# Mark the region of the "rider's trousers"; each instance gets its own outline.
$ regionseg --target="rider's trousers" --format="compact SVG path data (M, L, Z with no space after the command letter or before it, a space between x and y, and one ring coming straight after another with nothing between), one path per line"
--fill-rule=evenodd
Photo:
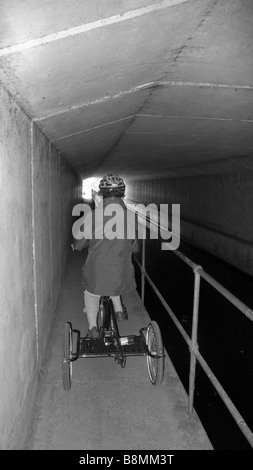
M86 290L84 292L84 303L89 325L89 328L93 327L91 326L96 326L97 322L97 315L99 307L99 301L101 296L97 294L93 294ZM122 311L122 305L120 296L111 296L115 312Z

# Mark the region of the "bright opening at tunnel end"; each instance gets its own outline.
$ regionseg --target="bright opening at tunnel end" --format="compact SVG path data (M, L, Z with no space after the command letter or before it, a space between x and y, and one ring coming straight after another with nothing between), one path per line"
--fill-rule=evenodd
M147 228L149 231L149 238L155 240L162 239L161 250L175 250L179 248L180 242L180 204L172 204L171 211L169 211L169 204L163 204L157 205L152 203L147 205L136 203L126 203L127 211L119 203L110 203L104 206L102 196L95 203L95 209L92 209L89 204L83 203L75 205L72 211L72 216L79 218L73 223L72 230L72 235L75 240L90 239L101 239L106 238L110 240L117 239L138 239L142 240L147 238Z
M91 178L87 178L82 181L82 199L84 200L91 201L92 199L92 194L93 190L99 191L98 190L98 188L99 182L101 178L99 177L89 177Z

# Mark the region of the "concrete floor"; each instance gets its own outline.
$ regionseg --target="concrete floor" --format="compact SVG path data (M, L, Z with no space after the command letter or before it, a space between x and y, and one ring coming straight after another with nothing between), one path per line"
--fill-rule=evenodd
M61 349L63 325L67 321L71 321L74 328L80 329L82 337L86 334L87 326L86 318L82 311L83 305L81 278L81 270L83 255L79 253L73 253L70 258L62 288L48 346L48 353L41 372L40 385L29 436L24 448L30 450L187 450L208 450L212 447L196 415L192 417L187 416L187 397L182 385L167 355L163 383L158 387L154 387L149 380L145 357L128 358L124 370L110 358L93 359L81 358L73 364L73 377L71 391L65 391L62 386L61 367ZM122 298L129 312L129 321L119 324L121 334L138 334L140 328L149 324L149 317L146 311L141 311L139 295L135 292Z

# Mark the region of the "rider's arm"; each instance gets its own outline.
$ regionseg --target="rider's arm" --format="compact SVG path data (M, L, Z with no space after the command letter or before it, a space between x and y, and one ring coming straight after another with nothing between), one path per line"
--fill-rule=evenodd
M133 253L135 253L139 251L140 247L139 248L139 243L137 238L135 238L132 242L132 249Z
M82 240L78 240L74 239L71 246L74 252L75 251L82 251L86 246L87 248L89 240L84 238L80 239Z

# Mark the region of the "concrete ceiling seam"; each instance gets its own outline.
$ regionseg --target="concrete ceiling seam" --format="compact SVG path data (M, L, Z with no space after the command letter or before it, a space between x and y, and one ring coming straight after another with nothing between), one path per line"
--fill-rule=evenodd
M125 147L131 147L138 148L138 146L142 146L143 148L147 147L149 148L156 147L154 148L165 147L187 147L191 149L195 147L199 148L199 143L174 143L176 142L170 143L160 143L154 142L156 143L149 143L151 142L146 143L140 142L141 143L137 143L131 144L133 143L129 143L119 144L124 146ZM216 143L212 144L212 149L221 148L226 148L230 149L230 148L234 149L233 145L220 145Z
M176 54L174 58L172 60L173 63L176 63L182 54L185 49L189 47L189 44L192 39L192 36L191 36L187 38L186 42L182 46L175 50ZM213 4L212 5L205 13L203 17L200 22L195 31L195 34L203 25L206 20L210 15L212 11L216 5L218 1L219 0L213 0Z
M112 99L116 99L133 93L154 87L154 82L150 82L133 87L127 90L121 91L115 94L111 94L111 95L108 94L100 98L91 101L87 101L79 104L71 106L65 109L60 110L57 112L49 114L45 116L38 117L33 119L34 122L43 121L44 121L53 117L64 114L70 112L76 111L83 108L103 103Z
M218 163L218 165L224 165L224 163L228 163L231 162L233 166L234 165L240 166L244 171L249 169L249 170L253 171L253 167L251 167L243 163L238 162L230 158L227 158L223 159L218 159L202 161L191 162L191 163L183 165L174 166L168 170L169 169L164 169L162 173L166 173L166 175L177 176L179 172L183 173L185 169L187 172L192 169L194 172L194 169L201 168L216 167ZM241 159L245 157L236 157ZM148 180L151 177L147 177Z
M106 161L108 157L118 145L122 137L134 121L136 117L137 117L151 97L155 89L154 87L149 87L149 91L150 90L146 98L144 98L144 100L140 105L138 110L136 114L132 116L132 117L127 124L126 128L122 130L114 144L101 160L98 167L94 170L97 171L98 171L101 165Z
M152 132L136 131L132 131L130 132L126 132L126 135L148 135L161 136L166 135L166 134L157 132ZM244 136L230 135L226 137L228 137L232 139L244 139ZM187 134L189 138L190 137L199 137L199 134ZM204 139L205 137L210 138L210 135L208 134L203 134L203 132L201 135ZM222 138L225 136L221 135L217 135L216 133L216 138ZM184 134L181 134L181 137L184 137ZM172 134L167 134L168 135L174 135Z
M103 124L87 129L74 133L55 139L55 142L66 139L67 138L75 136L80 134L98 129L121 122L127 120L133 119L135 116L136 115L132 115L120 119Z
M139 115L139 113L143 108L149 99L152 95L152 93L154 90L152 87L151 90L149 94L142 104L140 105L139 110L136 114L123 118L107 123L88 129L83 130L68 136L64 136L60 138L55 140L55 142L59 140L62 140L66 138L81 134L90 131L104 127L110 125L112 125L125 120L129 120L130 121L126 128L124 129L123 130L110 150L110 152L114 149L119 142L121 138L125 133L127 129L138 115ZM106 159L107 153L103 160L103 161Z
M53 117L78 110L82 108L88 107L106 102L108 100L120 98L129 94L132 94L145 89L152 89L162 87L182 87L211 88L225 89L244 90L253 90L253 86L249 85L233 84L218 83L204 82L195 82L171 81L156 81L142 84L120 92L115 94L109 95L109 94L97 99L91 101L87 101L58 111L44 116L33 118L33 122L44 121Z
M99 28L111 25L117 23L133 19L153 12L158 11L182 4L189 2L189 0L163 0L155 3L119 14L74 27L54 33L49 34L39 38L34 39L0 49L0 57L12 54L36 47L81 34Z
M78 135L87 132L95 130L106 126L115 124L119 122L127 120L131 121L121 133L112 147L109 153L113 152L112 151L120 142L122 135L129 134L126 130L130 125L136 117L154 118L183 119L208 120L217 121L248 122L253 122L253 120L243 120L228 118L222 118L191 116L176 116L168 115L170 116L158 115L150 115L142 114L136 113L138 114L133 115L114 121L100 125L101 126L96 126L92 128L83 130L76 133L65 136L54 140L54 142L66 139L66 138ZM152 89L149 95L139 109L142 110L145 104L152 94L153 90ZM164 146L169 146L174 147L177 145L175 144L155 144L159 146L159 147ZM224 146L216 145L215 144L215 148L224 148ZM105 161L108 155L107 151L106 154L102 160ZM179 145L182 146L182 144Z
M188 82L180 81L157 81L157 82L153 84L158 86L165 87L173 86L178 87L187 87L208 88L215 88L234 89L253 90L253 86L251 85L230 84L222 83L203 82L199 82L187 81Z
M98 165L96 166L94 172L99 171L100 166L104 163L113 150L114 150L124 134L127 129L131 124L133 121L135 117L133 114L132 119L130 119L125 128L121 131L116 140L109 150L105 153L104 157L101 158Z
M170 119L179 119L200 120L223 121L236 122L240 122L253 123L253 120L249 119L245 119L225 118L214 117L196 116L192 116L172 115L158 115L144 114L140 114L135 117L149 118Z

